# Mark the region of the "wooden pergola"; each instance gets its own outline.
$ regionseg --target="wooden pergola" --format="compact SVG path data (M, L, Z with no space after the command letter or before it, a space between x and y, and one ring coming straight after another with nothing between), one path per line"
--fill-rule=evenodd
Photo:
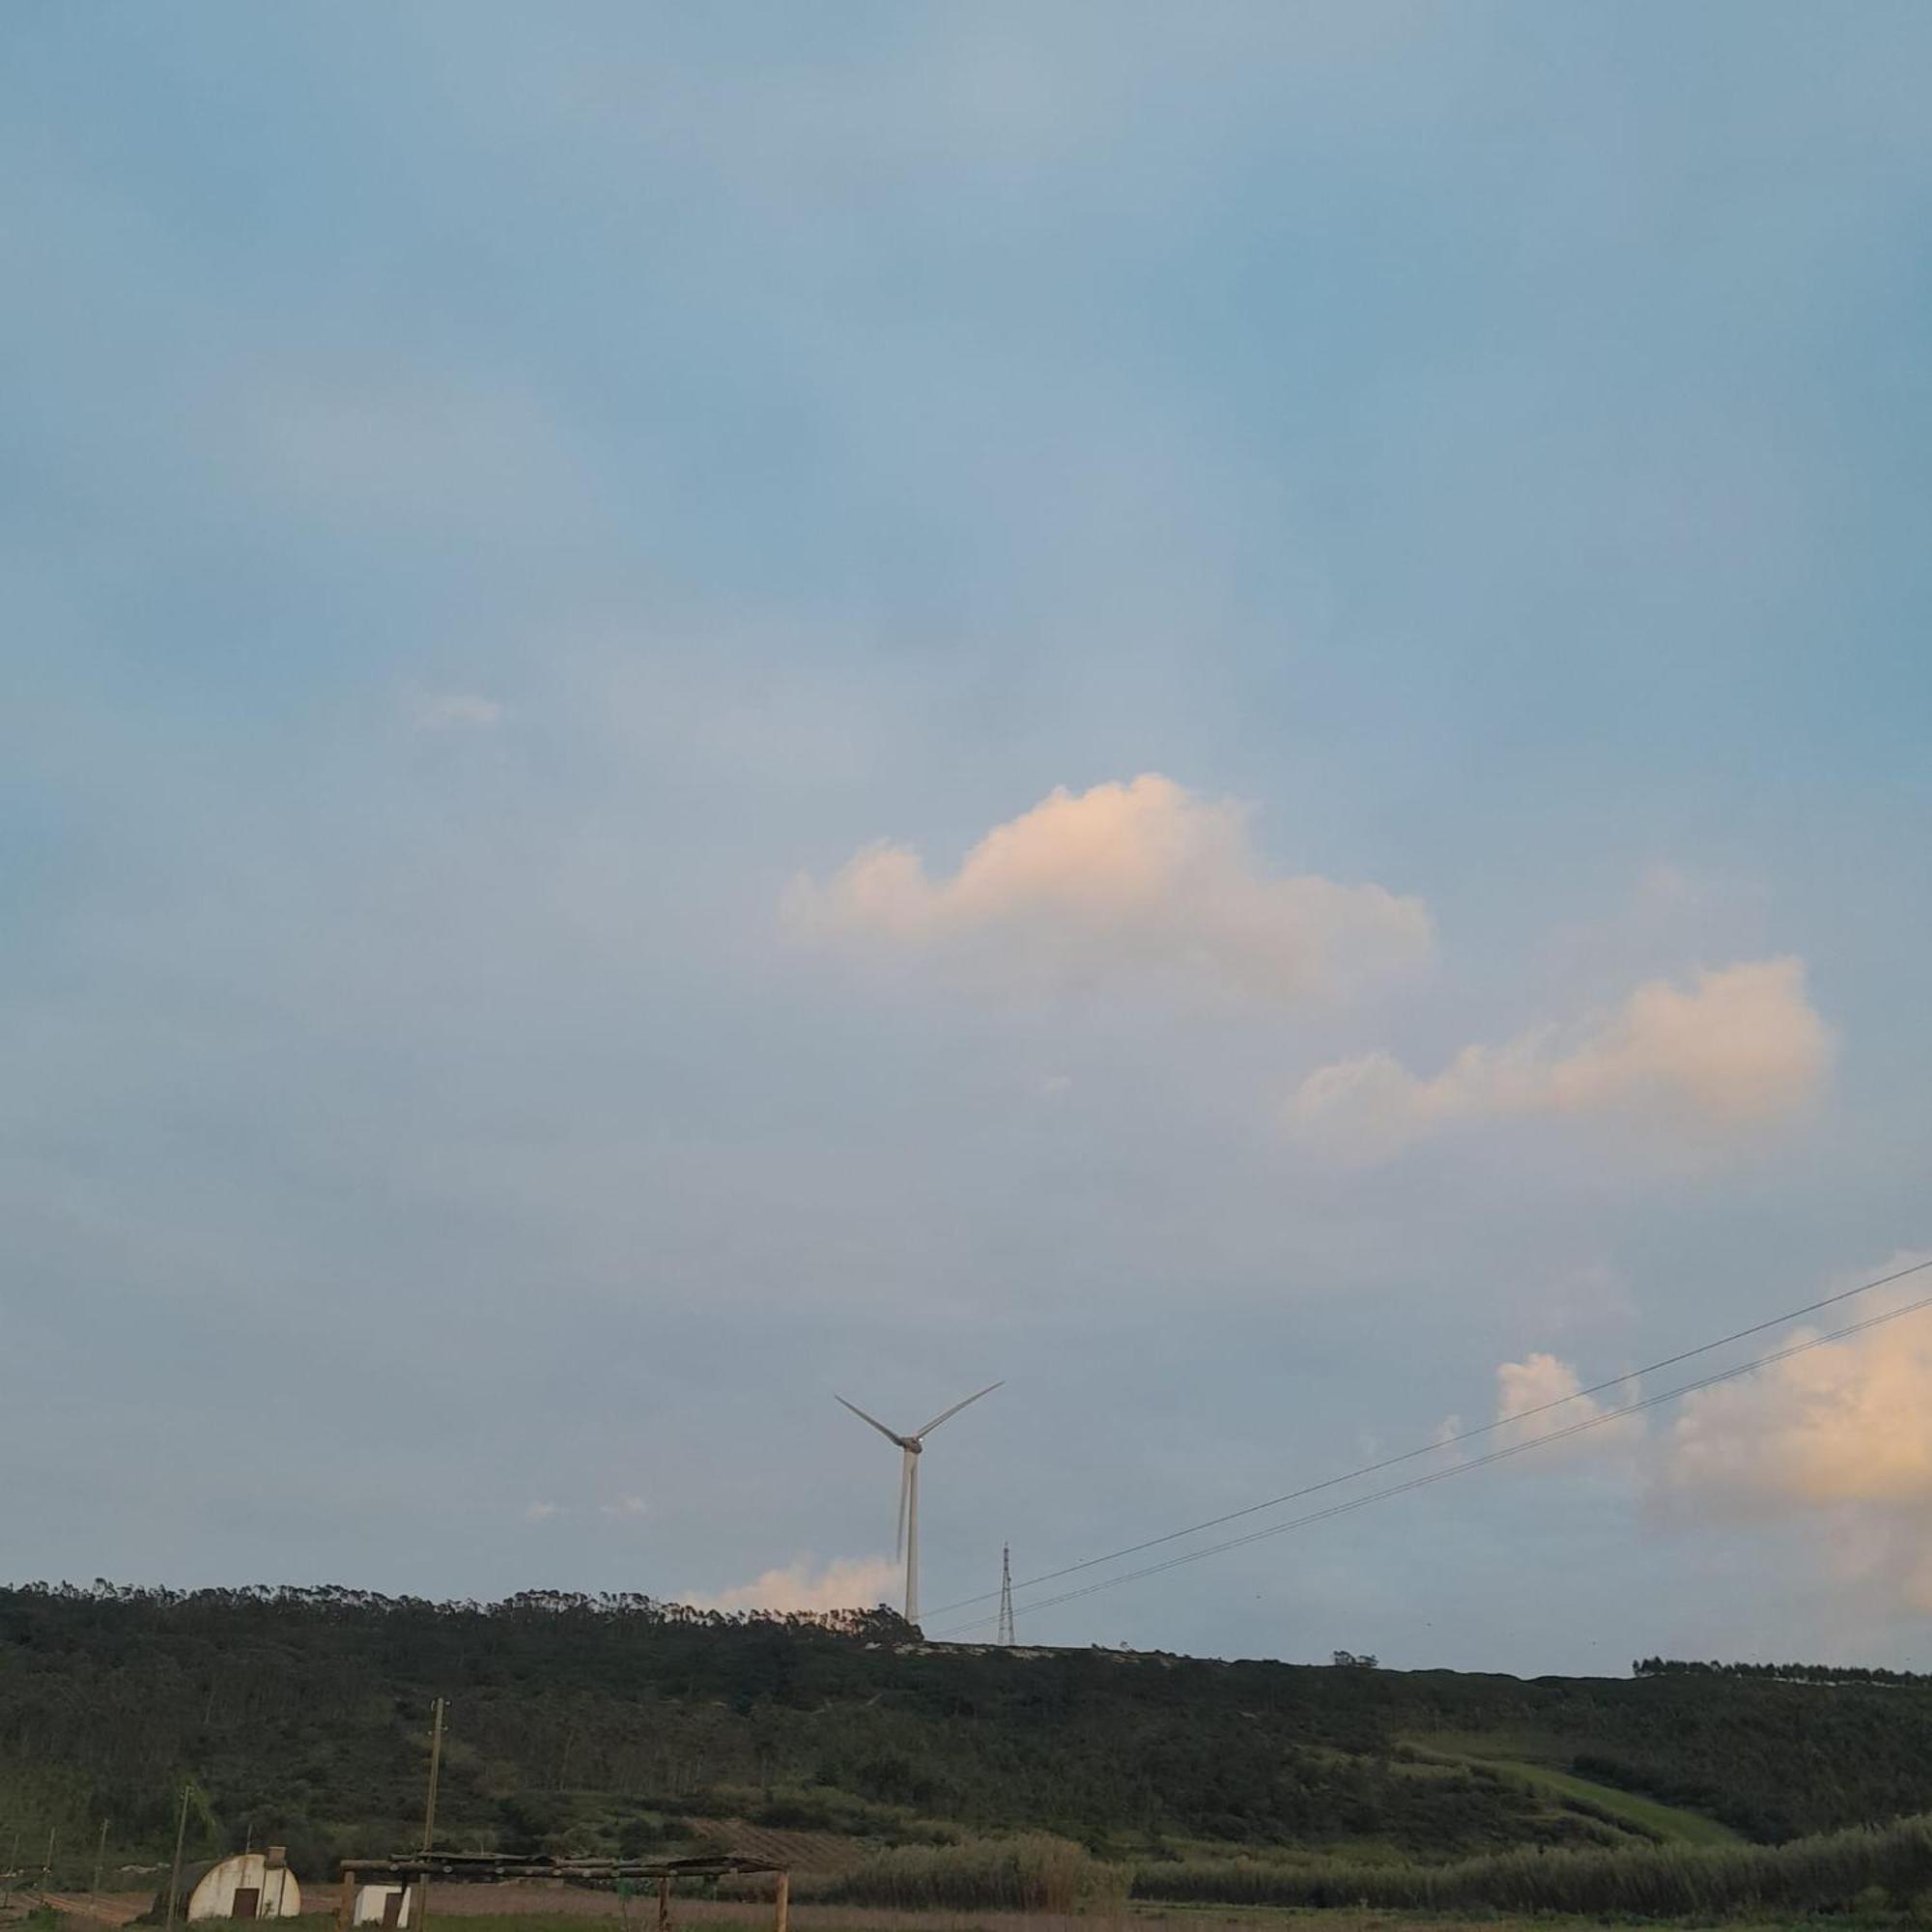
M337 1932L353 1932L356 1890L364 1883L413 1886L418 1901L411 1932L422 1932L427 1920L427 1888L431 1881L448 1884L490 1884L527 1880L573 1880L592 1886L640 1881L657 1883L657 1932L671 1932L671 1888L678 1879L716 1879L728 1876L772 1874L776 1877L775 1932L788 1932L789 1867L766 1860L724 1854L664 1860L521 1857L487 1853L422 1852L342 1861Z

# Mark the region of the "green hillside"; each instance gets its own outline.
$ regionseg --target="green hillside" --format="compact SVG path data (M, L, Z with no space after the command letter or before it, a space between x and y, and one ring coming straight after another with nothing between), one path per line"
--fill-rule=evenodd
M195 1850L285 1840L299 1870L408 1841L419 1827L430 1700L451 1702L439 1834L446 1844L531 1850L645 1849L717 1833L719 1819L833 1846L942 1845L968 1835L1044 1830L1138 1863L1222 1858L1443 1861L1520 1848L1688 1846L1742 1837L1767 1842L1932 1809L1932 1689L1922 1684L1810 1684L1693 1670L1614 1680L1517 1678L1120 1654L928 1645L884 1611L845 1621L724 1618L632 1600L527 1597L490 1606L385 1600L344 1590L148 1593L101 1588L0 1590L0 1828L88 1852L103 1818L120 1861L161 1856L184 1777L196 1781Z
M1431 1737L1428 1756L1449 1763L1461 1761L1489 1768L1586 1810L1586 1815L1602 1813L1634 1833L1660 1843L1708 1846L1740 1842L1741 1834L1713 1816L1587 1778L1562 1768L1570 1759L1560 1743L1550 1739L1467 1738L1439 1734Z

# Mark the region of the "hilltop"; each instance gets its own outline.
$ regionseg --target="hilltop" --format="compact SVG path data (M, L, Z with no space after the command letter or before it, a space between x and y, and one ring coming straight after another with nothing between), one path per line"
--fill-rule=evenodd
M1072 1837L1102 1857L1144 1861L1239 1855L1443 1860L1518 1847L1773 1841L1932 1808L1932 1686L1918 1680L1816 1684L1766 1673L1650 1665L1630 1679L1545 1678L933 1644L883 1610L838 1619L716 1616L634 1598L522 1597L496 1605L393 1600L339 1589L147 1592L102 1586L0 1590L0 1823L89 1852L104 1818L118 1858L158 1857L170 1843L181 1780L195 1780L194 1848L286 1841L298 1870L406 1842L419 1828L430 1700L451 1702L439 1837L448 1845L635 1852L763 1832L805 1863L832 1868L868 1849L1027 1830Z

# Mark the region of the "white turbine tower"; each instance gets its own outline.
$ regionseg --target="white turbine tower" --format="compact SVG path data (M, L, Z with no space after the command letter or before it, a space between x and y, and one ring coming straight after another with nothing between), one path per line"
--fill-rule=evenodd
M902 1450L902 1467L895 1554L905 1559L905 1621L916 1627L919 1613L918 1501L919 1497L919 1461L927 1435L965 1407L1004 1384L998 1381L955 1404L916 1432L901 1435L840 1396L835 1399Z

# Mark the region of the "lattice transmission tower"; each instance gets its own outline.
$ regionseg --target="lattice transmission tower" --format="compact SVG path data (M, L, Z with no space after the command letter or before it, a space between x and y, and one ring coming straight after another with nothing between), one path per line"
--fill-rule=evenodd
M1014 1618L1010 1571L1009 1547L1003 1546L1002 1580L996 1643L1005 1646L1012 1646L1015 1642Z

